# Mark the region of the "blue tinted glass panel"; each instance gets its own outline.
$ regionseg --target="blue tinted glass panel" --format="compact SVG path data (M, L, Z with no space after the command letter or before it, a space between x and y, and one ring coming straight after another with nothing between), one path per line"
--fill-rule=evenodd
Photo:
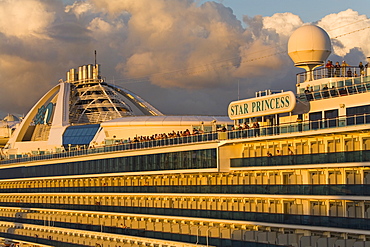
M76 145L88 145L94 137L100 127L100 125L98 124L94 124L92 125L71 126L66 129L66 130L63 135L63 145L69 145L67 144Z

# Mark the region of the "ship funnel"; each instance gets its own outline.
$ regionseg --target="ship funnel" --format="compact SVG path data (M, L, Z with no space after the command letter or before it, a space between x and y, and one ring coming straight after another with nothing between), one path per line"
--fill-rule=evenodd
M79 66L77 70L73 68L68 71L66 77L67 82L72 83L78 84L79 83L86 83L99 82L100 78L100 68L99 64L89 64L87 65Z

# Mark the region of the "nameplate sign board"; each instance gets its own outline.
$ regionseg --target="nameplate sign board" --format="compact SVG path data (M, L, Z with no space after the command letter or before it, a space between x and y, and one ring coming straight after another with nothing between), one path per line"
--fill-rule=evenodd
M228 115L231 120L241 119L255 117L259 116L270 115L288 112L291 112L294 108L296 104L296 99L294 93L290 91L280 93L259 97L237 101L231 102L228 108Z

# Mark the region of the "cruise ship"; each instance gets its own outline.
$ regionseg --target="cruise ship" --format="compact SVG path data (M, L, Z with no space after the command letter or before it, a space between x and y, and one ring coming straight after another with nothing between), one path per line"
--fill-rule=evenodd
M228 108L228 116L166 116L139 96L128 90L108 83L101 77L99 64L89 64L68 71L66 78L45 94L21 120L10 117L2 121L2 143L0 167L0 238L15 246L98 246L102 247L145 246L228 246L370 247L370 68L360 68L347 65L337 68L323 66L331 52L331 40L322 28L312 25L303 25L292 34L288 43L288 53L296 66L305 70L296 76L296 91L272 90L258 91L255 97L231 102Z

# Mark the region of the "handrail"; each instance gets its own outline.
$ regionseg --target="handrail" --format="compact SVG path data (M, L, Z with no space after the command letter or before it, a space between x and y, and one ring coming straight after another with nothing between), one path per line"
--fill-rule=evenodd
M315 120L316 121L302 121L294 122L272 126L263 126L259 128L251 129L234 130L222 132L213 132L182 137L164 139L141 142L135 142L113 145L109 145L93 148L69 151L58 153L43 154L32 156L10 156L11 158L0 161L0 164L7 164L45 160L57 159L61 159L88 155L101 153L118 152L169 146L194 143L203 143L215 141L251 138L257 138L261 136L271 136L284 134L318 130L323 129L329 129L368 124L370 124L370 114L359 114L361 115L345 116L340 116L335 118Z
M312 80L317 80L325 78L331 78L340 77L344 78L366 76L366 69L361 69L357 66L351 66L349 65L344 67L340 67L339 69L333 68L320 67L312 71ZM309 77L310 72L306 71L305 72L297 73L297 83L302 83L306 81Z
M298 92L297 97L300 101L312 101L325 99L329 98L340 97L350 95L363 93L370 92L370 77L354 77L352 78L346 79L342 81L337 81L328 83L324 83L320 85L316 85L312 86L308 89L300 88L300 92Z
M41 151L40 155L28 156L30 155L10 155L10 159L1 160L0 164L6 164L46 160L67 158L88 155L101 153L118 152L122 151L152 148L178 145L182 144L197 143L208 142L218 140L218 136L217 132L209 132L211 133L200 134L183 137L172 138L156 140L140 142L134 142L111 145L100 146L93 148L61 152L59 153L51 153L45 154Z

